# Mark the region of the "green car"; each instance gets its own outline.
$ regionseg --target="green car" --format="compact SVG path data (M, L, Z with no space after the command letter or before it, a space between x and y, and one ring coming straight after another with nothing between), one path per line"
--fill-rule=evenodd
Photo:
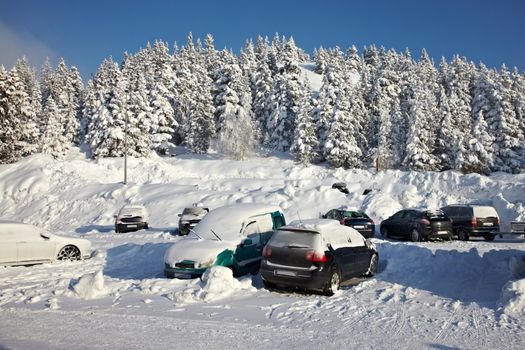
M187 236L172 245L166 252L164 258L164 273L166 277L186 279L200 277L207 268L215 265L224 266L232 269L234 276L258 272L262 255L262 250L276 229L286 224L284 215L278 206L258 204L236 204L218 208L209 212Z

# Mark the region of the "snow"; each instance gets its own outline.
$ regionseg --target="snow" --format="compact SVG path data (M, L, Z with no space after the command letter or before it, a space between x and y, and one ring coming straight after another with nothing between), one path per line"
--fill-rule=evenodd
M233 278L230 271L219 267L208 270L203 279L183 280L163 278L163 257L169 247L185 238L174 235L182 209L198 202L211 209L239 203L268 203L282 208L288 222L315 218L331 209L346 206L365 211L377 224L401 208L438 208L446 204L473 203L495 206L505 232L511 221L524 219L525 174L462 175L456 172L414 172L329 169L323 166L304 167L283 156L254 157L242 162L223 158L220 154L196 155L188 154L166 158L128 159L128 185L122 184L123 162L121 158L87 160L74 148L62 162L38 153L13 164L0 166L0 211L4 220L25 222L58 234L88 239L93 244L94 256L84 261L46 263L34 266L0 267L0 346L12 349L49 349L75 347L81 349L106 348L229 348L234 347L305 348L313 346L331 349L354 348L386 348L398 343L407 348L457 348L474 349L524 348L523 324L525 319L525 237L506 234L489 243L484 240L417 242L372 239L380 255L376 277L353 280L332 297L290 290L275 292L264 289L259 274ZM125 203L142 203L150 214L150 229L124 234L114 233L114 215ZM348 183L348 196L330 187L333 182ZM366 195L361 194L368 188L374 189Z
M314 72L315 64L316 63L310 62L308 63L300 64L299 66L301 70L301 74L300 78L304 83L307 79L313 92L318 93L322 85L322 80L323 76Z
M164 259L165 262L173 266L176 262L180 262L185 260L194 261L197 265L201 264L204 266L209 266L214 262L218 254L226 249L235 250L236 245L241 242L239 238L238 242L232 241L204 240L197 239L193 236L188 236L170 247L166 252Z

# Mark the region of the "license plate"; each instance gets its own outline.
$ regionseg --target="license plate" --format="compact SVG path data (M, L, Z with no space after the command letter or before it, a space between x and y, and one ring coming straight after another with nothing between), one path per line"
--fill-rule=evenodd
M483 222L483 226L493 226L493 223L489 222L485 222L484 224Z
M447 231L438 231L439 236L440 235L445 235L450 233Z
M127 225L128 228L134 228L139 227L135 224L131 225Z
M297 275L296 272L283 270L276 270L275 273L276 275L289 276L295 276Z
M174 273L174 277L176 278L185 279L190 279L191 277L192 276L188 274L178 273Z
M352 226L356 229L361 229L365 228L365 226L359 225L354 225L356 226Z

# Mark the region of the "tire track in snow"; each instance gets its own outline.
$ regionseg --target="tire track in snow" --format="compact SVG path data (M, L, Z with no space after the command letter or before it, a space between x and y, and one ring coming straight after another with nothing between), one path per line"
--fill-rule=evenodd
M446 320L443 325L441 329L436 335L433 339L434 342L437 342L438 340L442 342L447 339L448 336L451 331L450 325L451 327L452 322L456 316L459 308L461 308L460 307L459 303L458 305L454 305L454 309L452 313Z

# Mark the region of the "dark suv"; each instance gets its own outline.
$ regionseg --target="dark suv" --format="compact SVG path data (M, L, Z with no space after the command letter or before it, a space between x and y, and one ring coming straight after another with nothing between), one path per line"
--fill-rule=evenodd
M446 240L450 240L453 234L451 220L440 210L430 210L406 209L396 213L381 223L380 231L382 236L386 238L392 236L404 237L409 238L415 242L435 238L441 238Z
M485 238L485 240L492 241L499 232L499 217L495 209L491 206L473 205L450 205L440 208L452 219L453 223L454 234L457 235L458 239L466 241L472 236L480 236Z

